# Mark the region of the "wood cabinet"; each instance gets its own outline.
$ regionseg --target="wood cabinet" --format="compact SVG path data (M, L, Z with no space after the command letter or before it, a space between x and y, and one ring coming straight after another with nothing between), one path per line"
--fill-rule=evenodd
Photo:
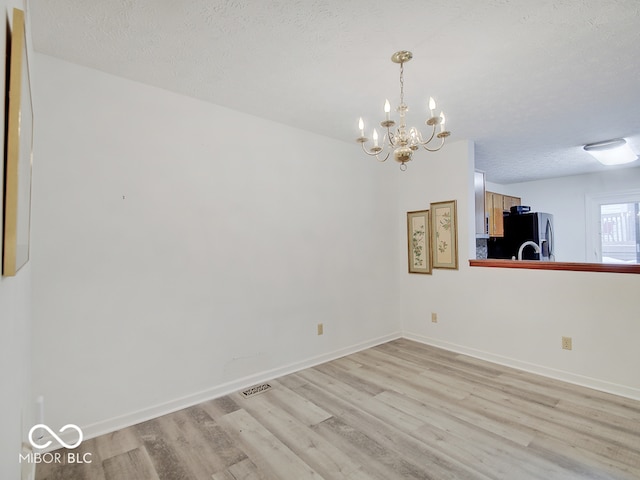
M510 211L511 206L520 206L521 204L521 199L522 198L503 195L503 207L505 211Z
M487 213L488 233L490 237L503 237L503 224L502 220L504 196L501 194L487 191L485 195L485 209Z
M485 210L487 213L487 233L492 237L501 237L504 235L503 220L503 213L509 211L512 206L517 206L521 205L521 198L487 191L485 195Z

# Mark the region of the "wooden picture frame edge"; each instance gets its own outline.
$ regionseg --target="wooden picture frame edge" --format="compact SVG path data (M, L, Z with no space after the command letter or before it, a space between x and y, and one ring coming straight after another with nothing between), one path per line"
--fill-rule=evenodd
M430 204L431 216L431 248L433 249L432 262L432 268L437 269L452 269L456 270L459 268L458 249L458 234L457 211L457 200L447 200L449 201L433 202ZM451 255L452 261L445 263L438 261L438 228L436 211L444 207L450 207L451 221L450 227L451 229Z
M6 126L6 156L4 160L5 172L4 220L2 250L2 276L15 276L18 270L29 261L31 193L31 167L33 144L33 114L25 28L24 12L14 7L11 34L11 43L9 57L9 80L7 85Z
M407 212L407 235L408 273L427 274L432 274L432 259L431 236L431 227L430 210L417 210ZM427 265L421 269L414 267L414 254L415 254L413 241L412 220L417 217L424 217L425 230L424 237L424 243L423 247L426 254L425 258Z

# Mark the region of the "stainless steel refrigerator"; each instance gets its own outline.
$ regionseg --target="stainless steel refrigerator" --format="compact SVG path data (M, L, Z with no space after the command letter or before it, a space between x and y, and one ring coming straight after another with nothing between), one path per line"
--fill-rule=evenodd
M534 247L530 244L525 246L522 251L522 260L536 260L551 261L555 260L554 251L553 215L548 213L538 212L518 213L513 211L503 217L504 223L504 247L507 258L518 258L519 248L528 241L535 242L541 253L537 253Z

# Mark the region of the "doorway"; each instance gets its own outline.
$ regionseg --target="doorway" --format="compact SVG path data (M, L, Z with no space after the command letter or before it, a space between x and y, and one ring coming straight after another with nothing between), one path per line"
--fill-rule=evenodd
M591 197L588 202L588 217L591 221L587 222L590 232L587 233L588 251L592 252L593 261L601 263L628 264L640 264L640 192L636 191L605 196Z

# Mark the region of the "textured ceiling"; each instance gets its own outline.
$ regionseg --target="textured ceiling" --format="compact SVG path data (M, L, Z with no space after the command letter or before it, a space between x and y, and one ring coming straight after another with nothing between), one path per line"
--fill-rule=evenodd
M452 139L473 139L476 143L476 167L487 171L488 179L500 183L603 170L602 166L580 149L583 144L618 137L627 137L635 151L640 154L640 2L636 0L460 0L449 2L414 0L384 2L377 0L105 0L28 0L34 50L75 63L350 142L358 136L357 119L362 115L369 126L382 120L382 105L386 97L396 106L399 100L398 67L389 60L392 52L409 49L415 56L405 67L405 97L410 108L408 124L423 124L427 98L432 95L445 112Z

